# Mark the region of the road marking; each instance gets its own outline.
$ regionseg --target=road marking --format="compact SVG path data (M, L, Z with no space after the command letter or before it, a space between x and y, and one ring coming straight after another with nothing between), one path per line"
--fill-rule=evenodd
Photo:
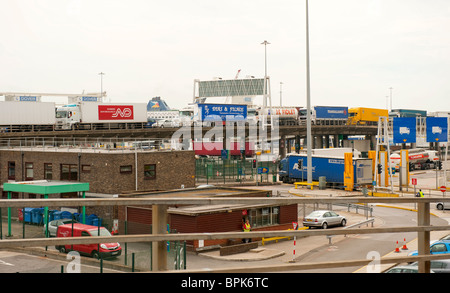
M0 260L0 264L5 265L13 266L15 265L6 262L2 260Z

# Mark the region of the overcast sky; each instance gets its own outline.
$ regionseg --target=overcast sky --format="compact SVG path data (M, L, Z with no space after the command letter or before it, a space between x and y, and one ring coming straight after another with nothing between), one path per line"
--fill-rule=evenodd
M271 83L272 105L280 105L280 81L282 85L283 106L306 106L305 0L268 1L264 0L229 0L225 1L191 0L127 0L0 0L0 91L65 93L100 92L100 72L104 72L103 86L112 102L146 102L154 96L161 96L173 108L180 108L192 102L194 79L207 80L217 77L232 79L240 68L240 77L250 76L264 77L264 39L271 43L267 48L267 65ZM393 108L420 109L431 111L450 111L450 0L309 0L310 33L311 105L387 108L391 86Z

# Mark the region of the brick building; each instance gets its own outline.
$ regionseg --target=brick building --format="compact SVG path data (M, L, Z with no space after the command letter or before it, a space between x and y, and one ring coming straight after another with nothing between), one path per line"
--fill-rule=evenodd
M50 150L42 151L31 149L12 149L8 150L0 150L0 182L17 181L42 180L41 179L87 182L90 187L90 193L109 194L118 194L133 191L153 191L175 189L195 186L195 157L193 151L102 151L97 149L83 150Z
M292 229L292 222L298 221L298 204L270 204L263 201L256 205L236 204L169 206L167 222L171 231L182 233L205 233L242 231L243 221L248 218L254 231L283 230ZM120 195L120 197L135 198L159 198L220 197L272 197L271 191L236 188L216 187L207 188L200 188L138 194ZM121 223L127 222L127 234L146 234L151 233L152 215L152 206L119 206L118 218ZM187 241L188 248L194 250L226 244L230 241L240 241L240 239L218 239L220 240ZM124 225L120 225L120 234L124 233Z
M46 148L45 150L34 147L35 148L13 148L0 150L0 179L1 183L14 181L49 180L76 181L89 183L89 192L86 192L86 197L111 197L116 194L140 191L155 191L195 187L195 156L193 151L174 151L116 150L68 148ZM90 207L89 212L110 219L116 218L116 211L108 207ZM42 195L12 193L12 198L38 198ZM76 193L55 194L50 197L78 197ZM7 194L0 185L3 200L7 198Z

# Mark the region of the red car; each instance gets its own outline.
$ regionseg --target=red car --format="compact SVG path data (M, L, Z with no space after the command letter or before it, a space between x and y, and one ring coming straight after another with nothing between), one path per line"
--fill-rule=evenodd
M78 252L81 254L90 256L94 258L101 258L116 257L120 255L122 250L120 244L116 242L116 243L87 244L71 244L59 246L55 246L56 249L63 253L73 250ZM58 228L56 237L79 237L102 236L111 236L111 234L106 228L89 225L76 223L74 224L68 224L60 225Z

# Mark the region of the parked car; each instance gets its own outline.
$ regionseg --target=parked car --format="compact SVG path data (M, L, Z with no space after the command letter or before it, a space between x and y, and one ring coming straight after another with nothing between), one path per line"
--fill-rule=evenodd
M167 120L158 120L153 126L164 128L165 127L178 127L180 126L180 122L175 120L165 119Z
M320 227L326 230L330 226L345 226L347 221L345 217L339 215L333 211L325 210L318 210L311 213L303 219L303 227Z
M435 273L450 273L450 259L446 259L442 260L430 260L430 269ZM418 262L413 262L415 263L410 264L410 266L418 266Z
M430 245L430 254L444 254L449 253L449 259L450 257L450 240L439 240ZM412 251L409 255L411 256L418 255L418 251L416 250L414 251Z
M71 250L79 252L81 254L90 256L94 258L100 258L116 257L120 255L122 250L120 244L116 242L111 243L91 244L70 244L58 246L54 247L62 253L67 252ZM59 226L57 232L57 237L84 237L107 236L111 236L111 234L106 228L82 224L78 223L76 224L67 224Z
M405 265L403 266L397 266L389 269L384 272L385 273L418 273L418 266Z
M436 208L439 210L450 209L450 202L439 202L436 204Z
M53 220L48 223L48 236L51 237L56 237L57 229L60 225L75 223L78 223L78 221L71 219L70 219L66 218L68 219L63 219ZM47 224L44 224L43 230L44 234L46 234L47 228Z

